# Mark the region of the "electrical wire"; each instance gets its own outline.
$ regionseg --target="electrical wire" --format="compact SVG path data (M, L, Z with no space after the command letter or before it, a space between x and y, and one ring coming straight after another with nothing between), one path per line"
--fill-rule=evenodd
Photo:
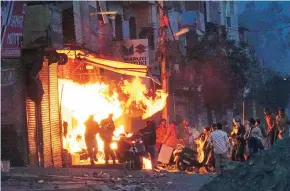
M256 30L248 29L247 32L252 32L256 33L269 32L280 30L287 29L285 28L290 28L290 25L287 25L287 26L277 28L273 29L263 30L258 31L260 30ZM239 29L234 28L230 27L226 27L226 29L235 31L239 31ZM218 26L221 27L223 26Z

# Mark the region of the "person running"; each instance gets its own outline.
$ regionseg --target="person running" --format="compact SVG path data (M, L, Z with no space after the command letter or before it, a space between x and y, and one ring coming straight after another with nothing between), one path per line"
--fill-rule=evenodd
M221 174L221 171L225 164L227 159L227 152L230 144L227 135L227 133L222 130L222 125L223 124L219 123L217 125L217 130L213 131L210 135L208 139L208 141L212 143L214 151L215 163L215 170L217 174Z

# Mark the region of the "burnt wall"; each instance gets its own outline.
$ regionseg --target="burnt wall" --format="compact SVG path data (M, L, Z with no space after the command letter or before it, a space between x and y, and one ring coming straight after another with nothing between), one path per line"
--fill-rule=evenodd
M20 59L2 59L1 62L1 147L2 153L1 151L2 160L11 160L11 166L22 166L28 163L27 154L27 140L26 123L25 100L25 86L24 81L23 68L20 63Z

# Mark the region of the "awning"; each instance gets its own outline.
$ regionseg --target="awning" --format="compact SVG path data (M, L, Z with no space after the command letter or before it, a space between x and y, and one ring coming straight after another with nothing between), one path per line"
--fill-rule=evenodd
M80 50L55 50L57 51L55 52L67 54L68 58L74 59L78 59L104 69L112 71L117 73L134 76L147 78L151 78L152 80L152 75L150 75L150 72L147 66L142 65L138 65L124 62L111 60L107 59L101 58L94 54L86 54L84 51Z

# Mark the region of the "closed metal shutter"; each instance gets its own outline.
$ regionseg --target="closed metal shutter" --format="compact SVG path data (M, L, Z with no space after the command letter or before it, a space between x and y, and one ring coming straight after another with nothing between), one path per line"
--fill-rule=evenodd
M29 151L29 166L38 165L37 149L36 122L36 113L35 103L28 98L26 100L26 104L27 122L28 141Z
M57 76L58 68L57 64L53 64L49 66L49 90L50 110L50 119L51 135L52 151L53 161L54 167L62 167L62 140L61 123L59 117L59 105L58 84L58 80Z
M49 69L48 64L47 62L43 62L43 67L40 73L39 72L39 77L42 82L44 93L43 98L41 104L41 116L43 135L43 145L44 167L49 167L53 166L52 157L52 147L51 134L50 115L50 100L49 81Z

